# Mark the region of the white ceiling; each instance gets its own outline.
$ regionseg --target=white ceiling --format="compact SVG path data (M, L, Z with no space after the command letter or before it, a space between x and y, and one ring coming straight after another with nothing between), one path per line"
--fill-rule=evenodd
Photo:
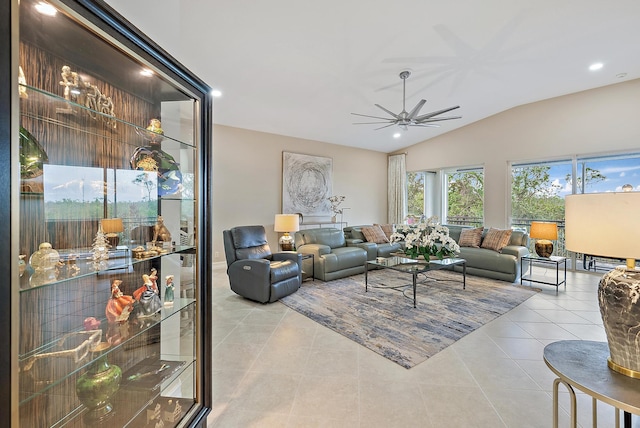
M640 0L462 0L458 1L302 0L164 0L152 2L154 14L147 14L127 0L113 0L108 2L163 46L209 84L224 92L215 104L214 123L384 152L398 150L516 106L640 77ZM422 98L427 100L421 114L460 104L452 114L461 115L462 119L442 122L440 128L411 128L398 139L391 138L397 127L374 131L375 125L352 125L359 120L351 112L381 116L385 114L373 105L377 103L397 113L402 109L402 83L397 74L406 68L413 72L407 83L407 111ZM177 42L167 37L175 28L176 8L181 16L179 49L169 49ZM605 66L597 72L588 71L589 64L601 61Z

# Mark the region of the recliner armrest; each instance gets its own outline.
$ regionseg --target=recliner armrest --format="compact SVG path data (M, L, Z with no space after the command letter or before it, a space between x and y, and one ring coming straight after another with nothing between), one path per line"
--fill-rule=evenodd
M279 261L290 260L294 262L298 265L299 272L302 273L302 255L303 254L291 251L289 252L280 252L272 254L272 259L275 261Z
M345 240L348 247L349 246L355 246L364 242L362 239L352 239L350 238Z
M269 260L263 259L241 259L243 260L238 260L230 265L227 272L230 277L241 277L249 275L255 277L263 277L268 279L270 274L270 264Z

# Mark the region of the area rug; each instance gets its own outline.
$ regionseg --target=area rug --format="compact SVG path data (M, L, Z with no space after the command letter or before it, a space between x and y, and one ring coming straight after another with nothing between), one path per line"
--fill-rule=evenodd
M411 275L386 269L369 271L369 291L365 292L364 274L327 282L317 281L306 281L298 291L280 300L283 304L406 368L412 368L483 325L517 306L536 293L536 289L515 285L505 282L467 275L466 290L462 290L462 274L448 271L430 271L428 280L422 277L417 289L417 307L413 309ZM410 284L404 292L394 289L377 287L397 287L405 284Z

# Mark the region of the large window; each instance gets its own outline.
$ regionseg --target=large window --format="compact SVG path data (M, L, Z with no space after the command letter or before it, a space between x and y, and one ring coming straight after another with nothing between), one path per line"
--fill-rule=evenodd
M407 175L407 222L410 224L418 222L425 217L425 195L426 191L425 184L425 172L409 172Z
M558 224L558 239L554 251L555 255L567 255L564 244L564 196L572 193L572 160L544 162L532 164L518 164L512 166L511 207L511 223L512 227L529 231L531 222L535 221L554 222ZM532 239L531 246L532 251L534 243Z
M602 156L550 162L541 162L533 164L516 164L512 166L511 217L511 226L529 231L531 222L536 221L555 222L558 226L558 239L555 245L554 255L569 256L565 248L564 235L564 196L574 193L589 193L622 191L624 185L640 192L640 154L626 154L617 156Z
M484 174L482 168L468 168L466 169L459 169L445 172L446 193L445 210L445 219L444 223L477 226L483 225L484 195Z

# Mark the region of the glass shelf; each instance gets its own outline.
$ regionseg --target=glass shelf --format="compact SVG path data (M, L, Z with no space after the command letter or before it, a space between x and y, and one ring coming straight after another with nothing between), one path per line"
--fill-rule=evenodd
M107 115L54 94L26 85L19 85L25 90L28 97L20 100L23 105L21 115L49 124L69 128L75 131L100 137L111 139L113 143L135 146L149 146L155 144L170 142L176 143L182 148L195 148L193 142L186 142L168 135L152 133L146 129L147 124L143 126L127 122L116 117ZM87 128L78 128L77 119L84 115L96 119L95 124L107 124L99 129ZM117 130L118 126L132 129L137 137L131 141L116 138L122 132L105 134L105 130ZM42 112L55 112L55 117L51 117ZM155 140L149 139L152 134ZM116 125L109 125L112 121ZM35 106L29 109L31 105Z
M177 245L173 251L149 257L138 258L131 256L131 248L121 249L110 251L110 259L96 263L88 258L92 256L90 249L83 249L76 251L71 251L67 250L59 252L62 266L54 270L53 275L57 269L57 275L44 278L46 275L39 275L28 266L27 269L20 279L20 293L26 293L42 287L50 287L60 283L89 276L98 275L120 270L129 270L133 265L168 256L174 254L191 254L195 250L195 246L183 246ZM77 256L75 264L68 264L69 256ZM71 266L75 266L78 269L72 269Z
M39 371L47 371L57 363L67 365L66 369L60 372L60 376L53 375L53 379L33 379L34 389L28 392L27 388L21 388L20 401L21 405L51 389L91 365L98 357L109 356L118 352L154 328L172 317L179 316L183 311L193 309L196 300L185 298L176 298L173 307L163 307L159 313L149 317L141 318L131 318L123 324L109 324L104 319L101 325L107 325L107 332L102 334L102 339L109 335L110 328L113 334L121 334L128 329L129 336L116 345L112 346L93 359L85 357L81 359L81 362L75 363L73 368L67 367L72 364L72 359L50 357L35 358L36 355L57 352L61 338L30 353L19 357L19 365L21 369L20 378L22 384L28 383L25 377L34 376L30 373L37 371L35 365L44 361L45 369ZM184 355L180 352L179 357L174 359L182 361L195 361L195 355ZM35 360L27 370L23 370L30 365L31 360ZM192 335L193 331L188 329L187 334ZM117 329L121 330L114 333Z

